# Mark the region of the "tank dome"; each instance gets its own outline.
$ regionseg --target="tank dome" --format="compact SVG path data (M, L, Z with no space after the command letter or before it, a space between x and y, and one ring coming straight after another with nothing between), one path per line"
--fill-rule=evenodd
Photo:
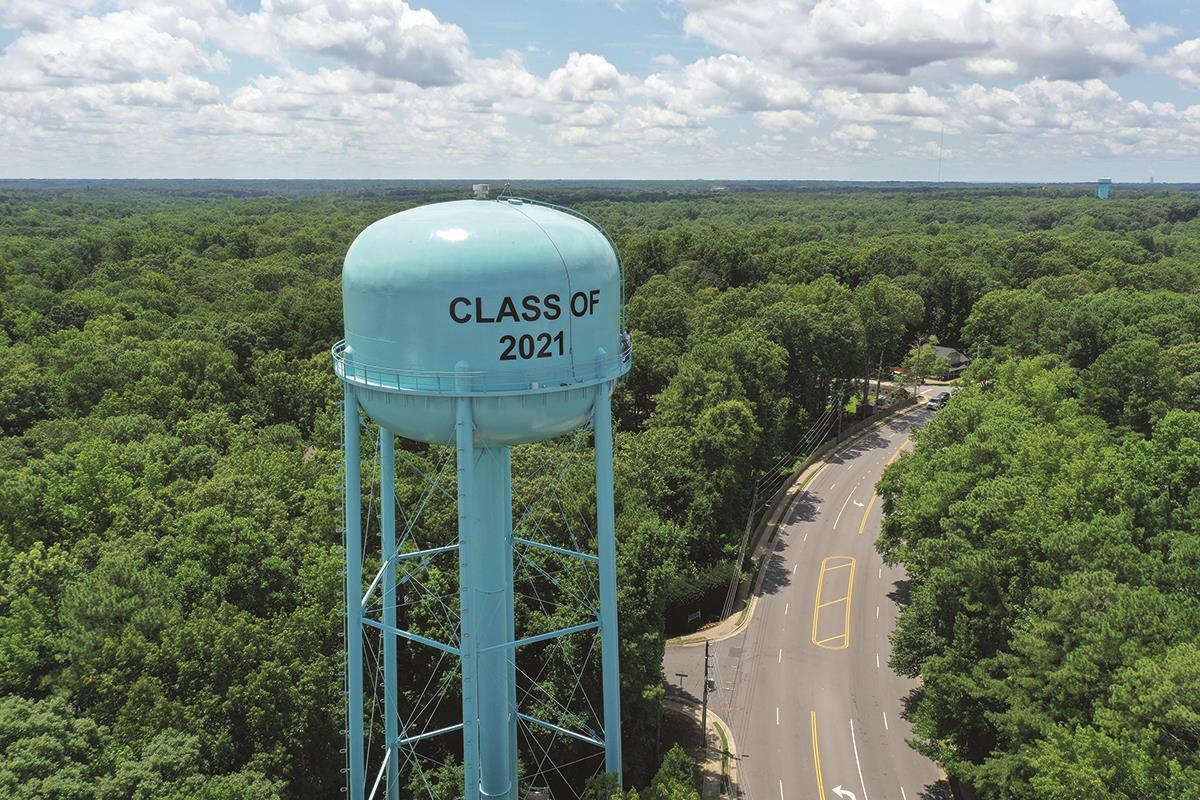
M377 221L358 235L346 255L343 271L344 341L334 347L335 367L340 377L356 389L363 409L383 426L407 438L436 443L454 442L455 397L473 396L477 440L484 443L515 444L557 436L587 422L597 384L619 377L629 368L628 345L621 328L622 280L618 258L606 236L591 223L564 211L513 199L446 202L419 207Z

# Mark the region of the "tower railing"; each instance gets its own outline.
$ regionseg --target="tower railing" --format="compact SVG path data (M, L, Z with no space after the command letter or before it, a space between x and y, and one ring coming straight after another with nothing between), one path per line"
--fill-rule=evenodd
M632 342L626 335L617 345L617 352L600 358L571 359L566 363L550 367L504 371L439 371L404 369L371 365L353 359L344 340L337 342L331 350L336 376L356 386L377 391L421 395L433 394L447 397L525 395L532 393L585 388L613 380L625 374L631 366Z

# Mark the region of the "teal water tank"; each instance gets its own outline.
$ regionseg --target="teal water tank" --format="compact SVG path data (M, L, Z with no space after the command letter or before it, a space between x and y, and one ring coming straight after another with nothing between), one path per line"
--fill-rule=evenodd
M630 343L622 328L622 278L619 260L607 236L591 222L563 210L528 201L506 198L430 204L390 216L370 225L355 239L344 260L343 277L344 340L333 347L338 377L355 388L362 408L379 424L406 438L433 443L454 443L455 403L457 397L474 397L475 440L484 445L511 445L554 437L586 423L595 399L595 385L624 375L630 366Z

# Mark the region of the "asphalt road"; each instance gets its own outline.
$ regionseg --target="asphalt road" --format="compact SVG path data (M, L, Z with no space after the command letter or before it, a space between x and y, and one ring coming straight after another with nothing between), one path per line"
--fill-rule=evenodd
M911 732L904 713L917 682L898 676L888 667L889 637L898 612L897 601L906 586L903 569L886 567L872 545L880 532L881 510L873 489L885 466L907 445L911 431L935 414L922 407L886 423L832 456L791 508L771 554L757 608L751 623L738 635L712 644L711 674L717 685L708 702L732 728L740 751L739 771L742 795L752 800L945 800L952 798L935 764L906 745ZM667 649L663 670L672 684L698 699L701 693L704 649L702 645ZM922 395L936 394L942 387L923 387Z

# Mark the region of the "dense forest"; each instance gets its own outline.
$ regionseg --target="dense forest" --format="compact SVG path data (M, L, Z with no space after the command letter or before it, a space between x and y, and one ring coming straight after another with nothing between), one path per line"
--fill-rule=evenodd
M617 394L616 478L626 779L657 799L689 797L676 750L661 767L653 742L663 699L662 644L669 615L701 586L723 595L755 484L833 405L864 398L879 366L900 363L916 334L931 334L978 357L961 392L882 482L888 517L879 547L911 572L911 598L895 638L895 667L926 681L914 712L921 745L987 798L1200 797L1196 599L1200 549L1200 198L1166 190L1102 202L1077 189L995 189L726 191L632 187L517 186L514 190L573 205L604 223L623 253L635 364ZM370 222L419 203L464 196L455 186L167 184L0 185L0 516L0 796L48 799L336 797L342 778L340 396L327 349L341 335L340 262L352 238ZM516 449L514 498L544 540L566 544L578 533L561 508L588 509L587 473L571 455L588 444L580 436ZM455 797L460 780L452 741L410 785L416 796ZM413 445L396 489L402 502L421 498L421 473L437 472L446 452ZM542 695L556 697L587 648L561 650L566 665L537 674ZM449 622L439 602L409 608L407 624L436 633ZM430 537L453 534L448 500L435 498L425 515ZM517 614L525 631L553 622L557 610L529 602ZM405 674L429 672L429 654L404 647ZM456 572L433 565L428 582L455 596Z
M913 714L920 747L985 798L1068 800L1200 797L1200 303L1196 282L1200 226L1168 216L1134 233L1141 256L1117 246L1065 269L1036 268L1025 280L979 297L961 330L965 343L984 359L971 367L956 398L918 437L915 452L889 468L880 486L888 517L878 546L888 559L905 564L911 580L909 600L893 638L893 667L924 682ZM1063 263L1049 248L1043 263Z

